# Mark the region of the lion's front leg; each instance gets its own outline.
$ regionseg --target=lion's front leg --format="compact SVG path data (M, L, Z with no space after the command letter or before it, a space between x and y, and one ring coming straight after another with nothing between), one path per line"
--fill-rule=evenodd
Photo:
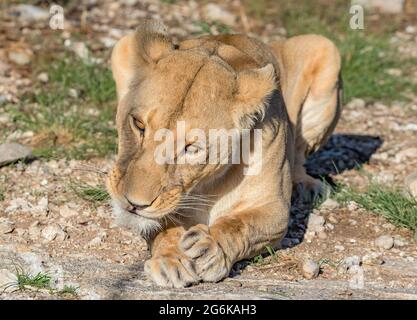
M182 288L199 282L201 278L197 273L194 265L194 261L181 251L178 246L178 242L185 231L183 227L177 227L168 229L158 234L153 242L151 251L152 257L145 262L144 269L145 273L157 284L161 286L168 287Z
M264 250L266 246L274 243L282 238L285 234L287 228L288 216L288 208L280 208L268 206L268 208L260 209L255 209L250 211L237 213L231 213L218 219L210 226L203 225L199 224L191 228L183 234L179 242L179 246L183 253L194 262L196 272L203 281L216 282L227 277L234 263L240 260L251 257Z

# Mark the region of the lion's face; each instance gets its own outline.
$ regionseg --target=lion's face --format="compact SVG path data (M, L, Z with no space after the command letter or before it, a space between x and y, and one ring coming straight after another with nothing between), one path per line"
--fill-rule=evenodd
M158 227L162 218L183 206L187 206L186 195L203 180L221 175L230 167L230 161L224 161L224 157L232 158L232 148L227 148L226 154L221 154L219 148L195 134L195 129L199 129L208 138L212 129L240 130L245 116L252 117L262 103L261 98L249 113L244 110L244 98L251 85L248 81L250 76L258 76L257 80L262 85L259 76L263 74L271 81L271 68L262 68L262 73L238 75L231 67L220 58L201 48L185 50L174 50L169 46L141 48L148 54L147 59L137 57L132 47L137 45L137 39L130 36L121 40L114 50L112 58L114 76L118 90L119 102L116 120L119 139L119 147L116 163L108 178L108 189L114 201L116 212L129 224L136 223L142 233ZM208 160L209 152L214 152L218 161L214 163ZM169 143L172 147L172 153L167 157L166 147ZM161 161L160 157L165 157L171 161ZM131 64L125 63L135 59Z

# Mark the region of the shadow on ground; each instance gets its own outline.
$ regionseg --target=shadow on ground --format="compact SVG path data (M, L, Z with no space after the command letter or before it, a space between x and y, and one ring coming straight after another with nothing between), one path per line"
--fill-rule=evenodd
M326 144L308 158L305 166L308 173L315 178L325 181L330 187L334 187L334 183L331 177L347 170L358 169L364 164L368 162L373 154L382 146L383 140L377 136L350 134L335 134L331 136ZM286 248L295 246L302 242L307 228L308 220L310 214L316 205L316 201L303 201L303 197L297 196L292 198L292 204L288 232L282 243L282 247Z

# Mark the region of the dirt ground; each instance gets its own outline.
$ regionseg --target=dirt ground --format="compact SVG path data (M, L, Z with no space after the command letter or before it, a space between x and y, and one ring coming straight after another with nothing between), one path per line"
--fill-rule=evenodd
M315 208L294 200L289 231L280 248L274 256L268 255L236 264L230 277L217 284L204 284L180 290L156 287L143 273L143 264L148 255L144 240L113 223L111 208L107 201L89 201L78 196L70 186L74 181L94 186L102 186L105 172L112 166L114 154L104 157L85 160L40 158L24 163L20 162L0 168L0 182L5 190L4 199L0 199L0 219L4 232L0 232L0 277L13 277L17 266L30 274L47 273L52 277L51 287L60 290L65 287L77 288L75 294L31 287L21 290L16 287L9 287L0 295L0 299L254 299L417 299L417 249L415 235L412 230L396 227L381 216L363 209L352 201L345 205L336 201L327 201ZM333 182L357 187L366 186L369 174L381 184L403 186L405 177L417 170L417 96L406 102L366 101L357 97L346 104L335 133L325 147L310 158L306 166L313 175L329 177ZM194 2L196 10L190 2L172 7L159 1L148 1L137 10L130 9L128 2L106 2L89 7L91 23L83 25L83 19L70 19L72 35L84 28L91 28L85 40L90 41L96 31L102 41L92 51L105 60L111 44L126 30L133 27L138 18L144 15L156 15L163 18L172 28L174 35L180 38L191 33L191 21L202 5ZM8 34L1 32L0 56L4 56L12 45L25 45L21 38L30 43L42 36L49 39L31 48L32 52L43 51L42 43L57 46L58 41L52 30L25 27L22 21L17 29L10 28L16 20L10 19L2 22L1 28ZM3 58L0 62L11 68L0 80L1 93L9 103L17 103L23 92L30 91L34 83L40 83L32 69L16 65ZM409 55L417 54L417 32L407 34L402 26L396 35ZM303 264L308 258L320 266L320 274L312 279L307 279L303 273ZM227 3L231 12L239 17L235 29L253 28L236 12L236 5ZM374 243L381 236L393 237L394 244L387 250ZM183 17L183 26L173 23L175 15ZM267 28L260 38L270 38ZM360 170L353 168L358 164L362 165ZM98 43L92 40L90 47Z

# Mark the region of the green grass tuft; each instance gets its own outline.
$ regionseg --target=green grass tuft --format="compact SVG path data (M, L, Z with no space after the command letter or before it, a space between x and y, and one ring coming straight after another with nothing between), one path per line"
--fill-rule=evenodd
M217 33L224 34L230 34L232 31L230 27L220 22L216 21L210 22L202 21L198 21L194 23L194 24L200 28L200 31L194 33L195 36L207 34L211 35L213 34L212 29L213 28L219 32Z
M352 188L342 188L337 192L335 194L335 198L341 202L346 203L349 201L353 201L363 208L380 215L384 217L393 224L399 227L404 227L413 230L417 230L417 201L400 190L396 188L387 187L372 183L369 186L367 191L363 192L358 191Z
M69 285L65 285L63 289L58 291L57 293L60 295L67 295L78 296L77 289L78 291L79 287L77 287Z
M88 159L94 157L102 157L115 152L117 136L114 123L115 109L115 89L110 70L100 65L89 65L76 58L67 57L61 60L50 63L47 70L50 80L45 87L37 88L35 92L23 98L22 102L17 105L5 105L5 112L11 116L12 125L7 131L12 132L17 130L22 132L33 131L34 135L31 142L34 148L34 155L43 158L57 158ZM78 97L71 96L71 90L75 90L80 93Z
M31 287L41 289L51 289L51 280L52 278L46 273L39 272L39 273L35 275L31 275L31 274L26 272L21 268L16 266L16 273L17 281L16 285L19 290L24 290L28 288L26 287Z
M81 198L88 201L93 202L106 202L110 200L110 196L106 190L104 186L94 186L76 181L70 181L69 186L74 193Z

